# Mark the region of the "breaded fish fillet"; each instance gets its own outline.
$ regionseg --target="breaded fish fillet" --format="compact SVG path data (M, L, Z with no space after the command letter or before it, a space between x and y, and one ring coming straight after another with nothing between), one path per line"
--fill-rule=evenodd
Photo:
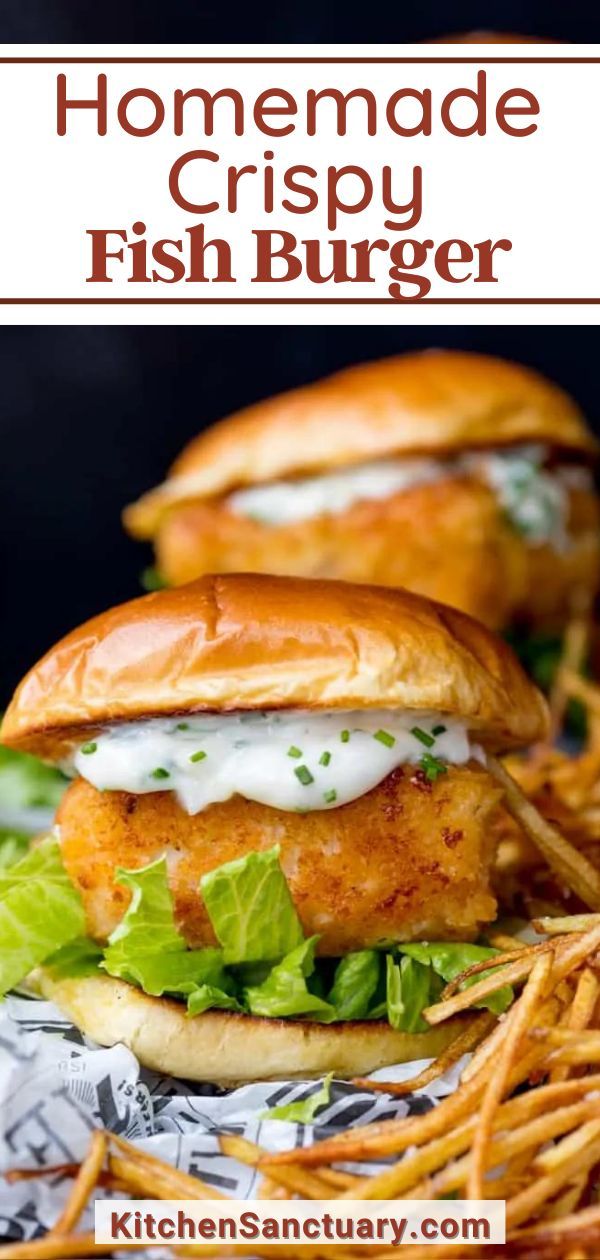
M533 546L512 527L492 490L474 477L451 477L416 486L382 500L357 502L340 514L320 516L285 525L271 525L233 514L225 501L187 502L169 509L155 540L158 570L169 585L180 585L208 572L265 572L402 586L417 593L458 607L499 630L518 618L552 629L561 627L567 617L570 596L574 589L595 590L599 555L597 500L586 490L570 491L569 544L560 551L547 545Z
M136 795L120 792L100 792L81 779L74 781L64 797L58 815L63 857L68 873L82 894L91 935L103 941L119 921L129 901L129 893L114 882L115 867L138 868L166 853L177 921L189 944L195 947L216 943L198 890L201 876L219 865L253 852L280 845L280 859L306 935L320 934L320 953L332 956L388 942L415 939L468 939L495 916L496 903L488 883L494 848L489 817L495 812L500 794L486 771L475 762L466 767L451 767L432 784L414 767L399 768L371 792L342 807L303 814L281 811L236 796L189 817L170 792Z

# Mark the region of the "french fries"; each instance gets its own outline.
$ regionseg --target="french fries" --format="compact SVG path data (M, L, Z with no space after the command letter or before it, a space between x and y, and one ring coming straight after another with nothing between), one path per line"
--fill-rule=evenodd
M504 789L504 803L509 813L513 816L540 851L550 868L564 884L576 894L584 904L594 911L600 911L600 871L560 833L556 827L546 820L535 806L524 794L516 782L497 758L487 755L487 769Z
M465 1055L473 1050L496 1024L496 1017L490 1012L481 1012L454 1040L439 1057L420 1073L402 1082L373 1081L368 1078L354 1078L353 1082L356 1086L400 1096L417 1091L441 1076Z
M548 953L537 957L524 992L511 1009L506 1019L505 1033L500 1058L495 1071L490 1077L480 1107L477 1126L471 1149L471 1164L467 1186L467 1198L481 1200L484 1196L484 1180L488 1150L491 1140L494 1117L507 1087L511 1071L520 1046L544 996L552 970L552 955Z
M107 1150L107 1136L102 1130L94 1131L88 1152L76 1176L71 1193L63 1211L50 1232L50 1236L59 1236L67 1234L73 1230L81 1216L102 1172Z

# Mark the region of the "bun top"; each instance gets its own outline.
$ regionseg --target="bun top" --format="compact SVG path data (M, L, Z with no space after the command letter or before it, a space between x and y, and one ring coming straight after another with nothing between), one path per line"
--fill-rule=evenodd
M118 606L82 625L53 647L22 681L6 713L0 734L4 744L59 762L74 743L109 724L124 720L207 711L301 708L316 710L378 708L434 711L464 719L486 745L502 749L541 740L547 732L547 705L506 644L469 616L405 591L335 582L245 574L207 577L185 586L148 595Z
M221 496L240 486L322 471L390 456L423 454L442 457L468 448L495 447L533 441L587 455L595 452L596 444L577 405L560 388L526 367L492 357L465 352L430 350L351 367L320 381L248 407L208 429L187 446L173 465L167 481L124 511L125 527L137 538L153 538L165 512L173 503Z

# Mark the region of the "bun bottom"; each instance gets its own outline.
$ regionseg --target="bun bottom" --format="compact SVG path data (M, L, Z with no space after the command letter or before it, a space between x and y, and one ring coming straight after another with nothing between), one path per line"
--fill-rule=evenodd
M357 1021L328 1025L300 1021L269 1019L216 1010L191 1018L187 1016L183 1005L172 1000L148 996L127 983L104 976L56 980L42 968L29 977L32 988L61 1009L81 1031L104 1047L122 1043L133 1052L143 1066L165 1075L229 1087L257 1080L272 1080L314 1077L333 1071L340 1078L362 1075L395 1063L438 1056L464 1026L464 1017L455 1018L420 1035L393 1030L385 1021Z

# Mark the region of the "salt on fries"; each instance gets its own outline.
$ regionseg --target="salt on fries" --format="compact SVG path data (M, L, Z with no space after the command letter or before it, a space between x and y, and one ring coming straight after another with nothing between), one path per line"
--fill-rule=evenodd
M435 1199L455 1194L470 1198L501 1197L506 1199L508 1235L504 1248L486 1248L491 1260L500 1255L520 1260L589 1260L600 1255L600 1194L593 1181L600 1159L600 720L589 722L589 745L580 757L570 759L554 748L540 749L513 767L521 786L493 756L488 758L489 769L501 785L513 829L496 869L499 881L517 874L529 903L542 907L532 916L537 942L527 945L500 926L488 939L501 952L457 976L424 1015L432 1026L457 1015L460 1030L445 1052L423 1071L398 1085L359 1079L359 1085L400 1095L423 1088L469 1054L457 1089L424 1114L359 1126L310 1146L273 1154L237 1135L221 1136L222 1153L257 1170L259 1198L350 1199ZM112 1133L95 1133L82 1164L6 1173L10 1181L44 1175L72 1176L73 1186L65 1208L46 1238L0 1247L0 1260L62 1260L112 1254L113 1246L95 1243L91 1234L78 1229L87 1200L100 1185L132 1197L174 1199L226 1198L201 1180L176 1169ZM388 1258L398 1250L313 1245L216 1245L203 1243L171 1249L174 1256L263 1256L270 1260ZM600 689L577 676L575 658L585 640L581 625L572 631L553 699L558 714L574 696L600 719ZM456 1246L403 1246L406 1260L460 1260ZM507 984L518 990L511 1008L498 1018L476 1005ZM560 818L560 829L542 815L545 800L550 818ZM369 1176L364 1169L370 1160L378 1165ZM347 1170L354 1162L362 1165L355 1174ZM469 1247L459 1255L481 1254Z

